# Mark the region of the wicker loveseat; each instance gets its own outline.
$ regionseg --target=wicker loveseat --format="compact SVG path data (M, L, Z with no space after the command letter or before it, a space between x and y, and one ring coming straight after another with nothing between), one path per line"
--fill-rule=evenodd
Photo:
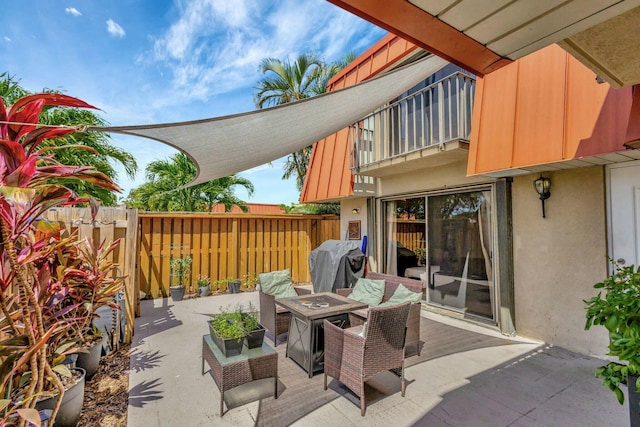
M386 274L373 272L369 272L365 278L385 281L385 287L382 302L388 301L394 293L400 284L411 291L422 294L423 288L423 283L419 280L402 277ZM413 303L411 305L407 322L407 329L405 347L407 351L407 355L420 354L421 350L420 339L420 319L421 303ZM351 326L359 325L366 321L368 309L362 309L350 313L350 320ZM352 288L336 289L336 293L347 297L352 292Z

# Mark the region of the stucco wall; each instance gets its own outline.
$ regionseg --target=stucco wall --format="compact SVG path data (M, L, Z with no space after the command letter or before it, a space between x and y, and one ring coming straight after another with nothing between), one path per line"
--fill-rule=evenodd
M476 183L493 182L493 179L479 176L471 177L466 177L467 162L465 161L434 168L427 168L409 173L387 177L380 180L377 195L382 197L390 195L401 194L409 192L414 192L443 189L463 185L468 185Z
M606 254L607 250L604 172L602 166L569 170L543 174L551 179L551 196L546 202L546 219L542 219L541 204L532 182L540 175L527 175L513 178L513 212L515 311L516 327L518 335L531 337L578 352L602 356L606 353L607 337L602 328L596 327L589 331L584 331L585 319L584 300L596 294L592 285L606 277Z
M366 198L354 198L350 199L345 199L341 201L340 218L341 239L343 240L347 239L348 222L357 220L361 222L361 236L368 235L367 228L368 224L367 219L367 205ZM353 209L359 209L359 213L353 213ZM361 245L362 239L360 239L357 244Z

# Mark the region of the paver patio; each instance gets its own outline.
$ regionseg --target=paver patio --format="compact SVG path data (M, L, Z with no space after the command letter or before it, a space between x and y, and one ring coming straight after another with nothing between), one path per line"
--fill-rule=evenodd
M628 408L618 404L612 393L605 389L593 375L594 370L602 361L523 338L508 338L489 330L428 312L422 312L421 338L424 342L423 354L406 359L407 388L405 397L401 398L399 380L392 374L382 374L371 383L367 393L367 413L361 418L357 399L337 381L330 381L328 391L322 390L323 374L317 374L310 380L300 367L285 356L286 343L279 344L279 378L278 399L273 398L273 381L267 379L244 385L226 393L230 406L222 419L218 415L219 392L210 374L200 375L202 336L208 333L207 318L227 304L258 305L258 293L248 292L232 295L223 295L173 302L170 298L142 301L140 318L136 319L134 340L132 346L128 422L128 427L207 426L449 426L514 426L628 426Z

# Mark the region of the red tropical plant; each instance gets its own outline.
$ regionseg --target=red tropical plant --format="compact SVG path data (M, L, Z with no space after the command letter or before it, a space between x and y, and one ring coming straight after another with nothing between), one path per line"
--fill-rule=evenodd
M37 94L22 98L8 109L0 100L0 231L2 239L0 246L0 387L3 392L0 419L4 425L33 423L36 398L52 387L61 395L51 416L54 420L65 389L54 371L65 371L56 367L56 362L72 345L69 330L86 321L75 311L83 302L68 303L68 298L81 275L88 268L82 264L87 253L82 253L71 238L61 239L48 233L39 217L50 207L90 203L94 218L97 212L97 203L80 197L61 183L67 180L85 180L108 190L119 191L118 187L105 175L89 167L64 166L55 160L55 151L71 146L41 148L41 143L45 140L63 136L79 130L75 128L39 127L38 120L44 106L54 107L96 108L78 99L60 94Z

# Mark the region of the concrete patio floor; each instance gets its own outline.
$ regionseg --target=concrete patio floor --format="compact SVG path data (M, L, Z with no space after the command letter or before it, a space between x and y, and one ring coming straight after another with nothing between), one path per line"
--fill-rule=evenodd
M207 318L222 306L238 304L259 306L257 292L249 292L232 295L220 295L173 302L170 298L141 301L141 316L136 321L130 365L128 427L295 425L300 426L421 426L444 427L489 426L493 427L564 426L629 426L627 405L621 406L592 373L603 361L523 338L510 339L492 331L442 316L423 311L424 321L435 327L450 328L452 340L458 340L458 330L466 344L462 350L427 359L416 356L408 358L405 373L408 383L405 398L401 397L397 376L382 374L368 387L366 416L361 418L357 399L335 380L330 382L328 391L323 390L321 373L308 380L305 371L284 356L285 343L279 344L279 375L278 400L273 400L273 380L253 382L226 393L231 405L222 418L218 414L220 394L210 374L201 375L201 354L202 336L208 333ZM296 399L302 391L319 396L314 402ZM424 346L438 345L432 336ZM297 388L290 380L292 376L301 388Z

